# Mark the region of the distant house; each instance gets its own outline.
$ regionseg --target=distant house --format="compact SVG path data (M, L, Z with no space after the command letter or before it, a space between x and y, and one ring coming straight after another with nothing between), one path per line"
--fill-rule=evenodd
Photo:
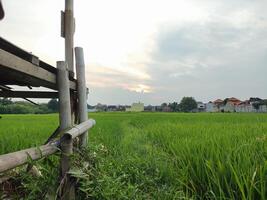
M108 105L107 107L107 111L112 112L117 111L117 106L115 105Z
M257 97L252 97L248 100L242 101L234 97L230 97L232 98L227 98L223 100L219 99L216 100L212 102L211 101L205 104L206 110L206 112L267 112L267 99L265 100L261 99Z
M170 106L167 105L162 107L162 112L172 112L172 110Z
M258 111L258 112L265 113L267 112L267 105L260 105Z
M141 102L137 103L133 103L131 107L132 108L126 108L126 111L133 112L140 112L144 111L144 103L139 103Z
M215 112L222 112L224 108L223 109L224 105L224 101L220 99L218 99L213 102L215 106L214 108Z
M235 110L236 108L236 112L254 112L255 110L255 109L252 104L251 104L249 100L245 100L247 101L244 101L240 103L237 105L236 104Z
M124 105L118 105L117 107L117 111L125 111L126 110L126 106Z
M209 101L211 102L209 102L205 104L206 110L206 112L214 112L214 106L213 102Z
M157 112L161 112L162 110L162 106L155 106L155 111Z
M202 102L197 102L197 112L202 112L206 111L206 105Z
M156 107L151 105L146 106L144 107L144 111L151 112L155 112L156 111Z
M250 101L253 106L253 107L255 110L255 112L267 112L267 101L266 99L262 99L255 97L257 98L250 98Z
M241 103L243 102L238 99L233 97L230 98L226 98L224 101L224 105L221 109L221 111L228 112L236 112L236 107Z
M261 98L255 97L250 97L249 102L252 104L257 103L261 103L263 100Z
M107 105L105 105L98 103L95 107L96 110L100 112L107 111Z
M212 102L213 101L211 101L205 104L206 110L206 112L220 112L223 106L223 100L219 99L216 100Z

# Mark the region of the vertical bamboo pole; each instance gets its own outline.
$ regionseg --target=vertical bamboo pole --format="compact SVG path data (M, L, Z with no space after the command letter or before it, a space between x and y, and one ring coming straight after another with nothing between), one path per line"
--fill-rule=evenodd
M65 0L65 20L64 24L65 32L64 30L65 36L65 61L67 62L68 66L69 73L70 77L74 78L73 56L73 49L74 45L73 44L74 26L74 22L73 5L73 0Z
M59 107L60 129L64 130L71 127L72 125L71 110L70 94L69 81L69 76L66 63L63 61L58 61L57 64L57 69L58 71L57 75L57 79L59 94ZM71 139L66 139L68 140L64 140L61 144L61 159L60 163L61 173L61 179L64 183L60 194L60 198L63 199L69 199L70 195L71 189L72 188L70 178L67 173L69 171L70 167L70 157L69 157L73 152L73 143Z
M71 114L70 97L69 80L68 76L67 67L66 63L63 61L58 61L57 64L57 69L58 71L57 78L59 93L59 109L60 125L60 129L63 130L71 127Z
M64 26L65 46L65 60L68 66L69 75L70 79L74 79L74 75L73 56L74 56L73 53L74 41L73 43L74 31L75 27L74 26L74 7L73 0L65 0L65 7L64 22ZM71 101L71 108L72 122L74 125L75 121L75 116L77 116L78 115L76 107L77 100L73 91L72 91L70 95Z
M75 50L76 69L77 81L78 102L79 121L80 123L84 122L88 120L87 105L87 92L85 75L85 71L84 56L83 49L80 47L76 47ZM88 138L88 131L85 132L85 133L80 136L80 146L84 148L87 146Z

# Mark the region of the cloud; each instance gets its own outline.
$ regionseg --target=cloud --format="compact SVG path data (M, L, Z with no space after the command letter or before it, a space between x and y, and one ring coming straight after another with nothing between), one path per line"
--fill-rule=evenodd
M207 17L188 21L174 20L168 23L163 23L159 24L157 30L150 39L153 45L149 45L149 50L144 51L142 57L129 57L123 65L127 71L103 68L103 72L98 72L93 74L96 80L96 86L98 80L102 79L102 89L110 86L110 93L114 95L118 96L118 102L123 99L127 102L129 102L128 98L137 101L139 98L147 104L159 104L163 102L179 101L184 96L194 96L199 100L208 101L217 98L221 98L233 96L243 99L253 96L267 97L266 89L267 81L265 75L267 72L266 64L267 60L266 52L267 48L267 15L262 9L266 5L265 1L254 2L250 1L223 1L219 0L211 1L206 0L201 3L202 8L206 9ZM191 1L191 3L198 5L200 1ZM135 69L139 72L137 73L129 73ZM137 76L138 73L145 75ZM141 95L144 91L145 97Z
M90 65L85 69L87 69L86 76L87 74L89 88L90 87L92 87L96 89L101 88L111 89L114 88L119 88L124 90L131 91L139 93L148 93L152 92L153 89L148 85L146 83L149 78L150 77L145 74L137 71L132 70L129 68L125 69L129 71L127 71L115 69L112 68L99 65Z
M267 14L265 10L267 4L267 0L185 0L161 0L157 1L149 0L145 1L139 0L135 1L117 0L108 3L108 6L102 6L108 2L102 0L96 2L84 0L75 5L75 14L77 25L75 36L76 45L83 46L85 51L85 60L87 67L87 82L91 92L89 103L94 104L98 102L105 103L130 103L136 101L142 101L148 104L159 104L163 102L179 101L183 96L194 96L199 100L208 101L213 99L234 96L244 99L253 96L267 97L266 89L267 81L265 75L267 71L266 65L267 61ZM60 23L59 10L64 8L63 2L27 0L21 1L10 0L4 2L6 17L1 23L0 35L54 65L56 60L64 60L64 40L58 36ZM51 3L54 5L52 10Z
M267 80L265 76L267 72L266 63L267 63L266 54L267 47L266 30L267 25L266 14L256 13L261 9L262 5L248 2L244 4L250 7L241 7L236 4L230 3L216 8L217 14L211 14L210 18L203 23L194 22L183 24L169 24L160 26L158 33L155 38L155 50L150 54L152 62L148 64L148 69L152 79L149 83L157 92L162 94L167 99L179 99L183 96L187 95L194 96L198 99L207 101L212 98L232 96L236 96L240 98L247 98L250 96L258 96L267 97L266 90ZM229 16L226 17L220 13L227 8L231 10L226 12Z

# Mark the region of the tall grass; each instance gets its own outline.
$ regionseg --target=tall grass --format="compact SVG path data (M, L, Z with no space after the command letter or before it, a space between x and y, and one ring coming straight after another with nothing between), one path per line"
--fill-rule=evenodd
M79 199L203 199L266 199L267 164L266 160L267 154L267 114L212 114L206 113L200 114L154 113L97 113L89 116L97 120L97 125L90 131L89 152L75 158L77 164L74 173L79 178ZM56 115L4 115L0 122L0 152L4 153L23 148L41 144L56 127L58 122ZM84 161L89 162L89 168L83 166Z
M40 145L44 143L48 137L58 126L58 115L54 114L44 115L32 115L1 115L2 117L0 120L0 154L8 153L14 151L15 151Z
M98 162L102 164L96 166L97 178L94 186L97 190L97 199L127 198L154 199L178 199L182 198L207 199L266 199L267 161L266 163L267 149L266 143L267 135L267 116L259 114L165 114L161 113L147 114L105 114L92 115L97 121L97 125L90 134L90 140L94 145L101 144L107 149L108 153L100 157Z

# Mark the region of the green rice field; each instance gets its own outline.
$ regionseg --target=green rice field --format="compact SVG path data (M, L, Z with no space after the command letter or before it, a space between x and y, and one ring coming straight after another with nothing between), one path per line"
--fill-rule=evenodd
M77 167L72 171L79 181L79 199L86 199L267 199L267 114L205 113L94 113L89 116L95 119L97 124L90 132L89 141L89 148L83 156L78 155L73 159ZM0 153L2 154L42 144L58 125L58 115L52 115L1 115L0 124ZM47 162L41 160L40 165L44 176L41 181L36 180L37 190L24 198L33 199L44 191L42 181L51 180L52 172L47 170ZM81 167L81 161L89 161L89 167ZM28 181L26 187L33 187ZM56 167L57 159L52 159ZM54 168L55 174L58 169Z

